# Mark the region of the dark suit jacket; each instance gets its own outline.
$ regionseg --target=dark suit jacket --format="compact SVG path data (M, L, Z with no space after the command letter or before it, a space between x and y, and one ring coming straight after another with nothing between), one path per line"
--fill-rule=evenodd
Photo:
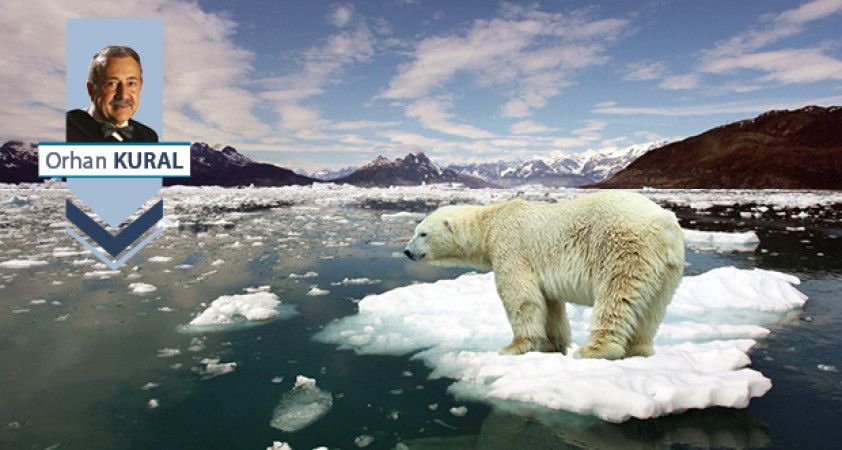
M89 114L84 110L80 109L76 109L67 112L66 119L66 142L121 142L112 136L105 138L101 130L101 125ZM132 138L123 142L159 142L158 134L152 129L136 121L130 119L128 124L133 126Z

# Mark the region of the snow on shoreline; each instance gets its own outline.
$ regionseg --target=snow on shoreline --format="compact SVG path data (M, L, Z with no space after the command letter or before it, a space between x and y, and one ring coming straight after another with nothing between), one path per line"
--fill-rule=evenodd
M630 358L618 361L580 360L557 353L531 353L519 356L500 356L495 351L510 342L511 330L495 289L492 274L466 274L456 279L411 285L367 297L359 303L360 313L328 324L315 338L359 353L400 355L412 353L433 368L431 378L450 378L457 381L448 389L459 398L494 402L516 400L532 407L564 410L597 417L610 422L621 422L633 418L650 418L692 409L716 406L744 408L752 398L764 395L771 387L770 380L746 366L751 363L747 354L757 340L770 333L764 326L807 301L805 296L793 287L799 279L782 273L726 267L683 279L656 338L656 354L649 358ZM592 308L569 304L567 310L575 342L568 355L586 340Z

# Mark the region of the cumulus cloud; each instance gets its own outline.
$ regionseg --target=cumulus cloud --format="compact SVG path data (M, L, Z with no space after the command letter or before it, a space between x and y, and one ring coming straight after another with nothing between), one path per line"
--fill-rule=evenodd
M450 82L461 72L474 77L478 84L509 86L509 100L499 109L503 117L522 117L545 105L548 99L558 95L561 90L572 83L571 78L577 70L605 63L608 59L605 50L628 28L628 21L621 19L596 19L581 11L568 14L544 12L505 3L500 17L486 20L475 20L464 32L430 37L422 40L414 48L411 61L401 66L380 97L387 99L414 99L426 96Z

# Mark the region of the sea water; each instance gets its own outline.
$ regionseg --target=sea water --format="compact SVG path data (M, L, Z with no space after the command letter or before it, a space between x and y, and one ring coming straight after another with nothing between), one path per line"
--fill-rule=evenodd
M805 307L766 327L772 332L750 352L751 367L773 381L771 390L744 409L714 408L616 424L585 416L513 402L504 406L457 397L448 390L454 380L430 377L433 368L409 356L361 355L312 338L333 321L355 315L361 298L413 283L455 278L469 270L440 268L411 262L400 254L417 220L440 203L472 201L478 203L506 199L508 190L475 194L456 189L425 196L413 191L345 189L339 191L166 189L167 216L179 222L117 272L101 267L63 232L62 203L66 190L0 188L3 198L28 198L31 203L2 208L0 222L0 448L62 448L263 449L280 440L295 449L330 448L563 448L712 447L826 448L835 446L842 436L836 421L842 411L842 345L837 337L842 329L842 232L838 224L840 208L834 198L815 205L804 193L754 194L684 193L670 197L684 228L726 232L754 231L761 242L751 251L688 251L686 275L699 275L717 267L760 268L793 274L802 280L797 288L810 297ZM229 328L196 330L184 327L224 296L246 296L271 291L284 313L251 322L241 313ZM273 414L287 405L299 376L310 378L333 400L311 424L290 433L272 426ZM578 194L536 191L539 198Z

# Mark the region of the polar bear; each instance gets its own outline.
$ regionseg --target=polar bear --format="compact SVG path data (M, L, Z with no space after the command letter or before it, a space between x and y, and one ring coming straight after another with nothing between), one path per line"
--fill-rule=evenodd
M410 259L445 266L465 266L494 272L496 287L513 331L513 342L500 350L500 354L520 354L532 351L557 351L565 354L571 340L571 333L565 313L565 302L594 306L588 342L576 352L578 357L614 359L653 355L652 340L682 276L684 267L684 237L675 215L639 194L626 191L603 191L554 204L533 203L518 199L487 206L445 206L428 215L416 228L404 252Z

